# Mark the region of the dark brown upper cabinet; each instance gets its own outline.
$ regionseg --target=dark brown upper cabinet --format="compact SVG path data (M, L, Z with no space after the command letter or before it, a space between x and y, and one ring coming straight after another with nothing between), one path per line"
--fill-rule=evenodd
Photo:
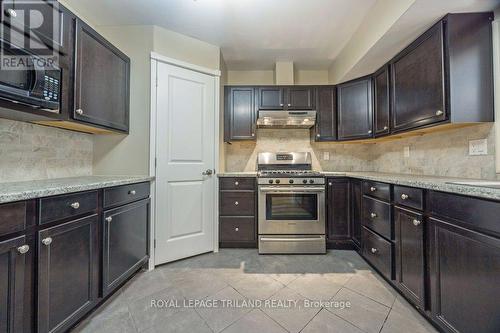
M81 20L77 20L76 27L75 74L75 85L73 117L77 120L99 127L127 133L129 128L129 101L130 79L130 59Z
M316 90L316 108L317 114L316 125L312 131L312 135L315 141L335 141L337 138L337 105L336 86L319 86Z
M374 111L374 133L375 137L386 135L390 133L390 105L389 66L384 66L373 75L373 89L374 101L373 105Z
M285 89L285 105L286 109L291 110L312 110L315 106L314 90L312 87L296 86L292 86L294 87L289 87Z
M372 81L370 76L354 80L337 85L338 111L338 139L341 141L346 140L365 139L373 137L373 121Z
M224 111L225 115L224 122L224 138L225 142L229 142L239 140L256 140L256 123L257 111L255 105L255 88L246 86L237 87L233 86L227 86L225 89L225 106Z
M284 93L285 88L277 86L271 86L267 87L258 87L258 110L281 110L285 108Z
M492 13L470 13L466 14L448 14L394 58L390 63L391 79L392 117L392 130L398 132L414 128L449 122L455 123L466 122L488 122L493 120L492 30L491 25Z

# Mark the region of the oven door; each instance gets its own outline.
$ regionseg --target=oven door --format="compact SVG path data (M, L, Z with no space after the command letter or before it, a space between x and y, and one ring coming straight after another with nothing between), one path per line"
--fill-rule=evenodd
M259 234L274 235L325 235L325 188L317 186L261 186L259 189Z

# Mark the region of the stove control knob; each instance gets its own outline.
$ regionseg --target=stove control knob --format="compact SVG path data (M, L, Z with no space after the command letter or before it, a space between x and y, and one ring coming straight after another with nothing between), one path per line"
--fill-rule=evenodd
M268 183L273 184L273 180L272 179L268 181L270 182Z
M305 178L303 181L304 184L307 184L307 180Z
M291 184L295 183L294 182L294 180L290 179L289 182Z
M310 184L314 184L314 180L312 179L310 180L309 181Z
M279 184L280 182L280 180L278 178L275 182L277 183L275 184Z

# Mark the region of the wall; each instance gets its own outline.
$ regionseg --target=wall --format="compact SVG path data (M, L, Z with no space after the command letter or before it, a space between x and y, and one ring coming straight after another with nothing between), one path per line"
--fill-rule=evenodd
M15 181L24 181L53 178L92 175L93 144L91 135L26 123L0 119L0 182Z
M221 52L220 57L220 64L219 68L221 73L220 80L220 94L219 98L220 102L219 119L219 170L225 170L225 160L224 137L224 102L225 98L224 87L227 83L228 79L228 73L226 64L223 56Z
M227 75L227 85L274 85L274 70L262 70L242 71L228 70Z
M328 74L328 70L295 70L295 84L300 85L327 85L329 82Z
M495 88L495 108L496 130L496 147L500 147L500 5L494 12L496 20L493 23L493 45L494 49L493 54L494 66ZM496 155L496 172L500 175L500 151L498 151Z
M382 143L372 144L310 143L309 130L282 130L258 129L256 142L235 142L231 145L225 144L226 156L226 171L254 171L258 152L272 151L310 151L313 156L313 169L328 171L370 171L472 178L495 179L495 133L493 124L481 124L481 125ZM488 138L488 156L468 156L468 140ZM410 146L410 158L405 158L402 151L405 146ZM330 155L330 160L324 162L323 155L327 151Z

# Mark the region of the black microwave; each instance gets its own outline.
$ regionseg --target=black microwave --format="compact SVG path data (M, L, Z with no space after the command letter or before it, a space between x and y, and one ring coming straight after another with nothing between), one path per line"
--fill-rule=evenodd
M28 106L32 108L56 113L60 113L61 87L61 69L55 66L47 66L45 61L39 57L26 51L12 48L12 45L8 45L5 41L1 41L3 56L2 61L9 61L11 55L13 60L18 56L23 60L25 65L21 68L9 69L3 63L0 69L0 99L6 100L14 103Z

